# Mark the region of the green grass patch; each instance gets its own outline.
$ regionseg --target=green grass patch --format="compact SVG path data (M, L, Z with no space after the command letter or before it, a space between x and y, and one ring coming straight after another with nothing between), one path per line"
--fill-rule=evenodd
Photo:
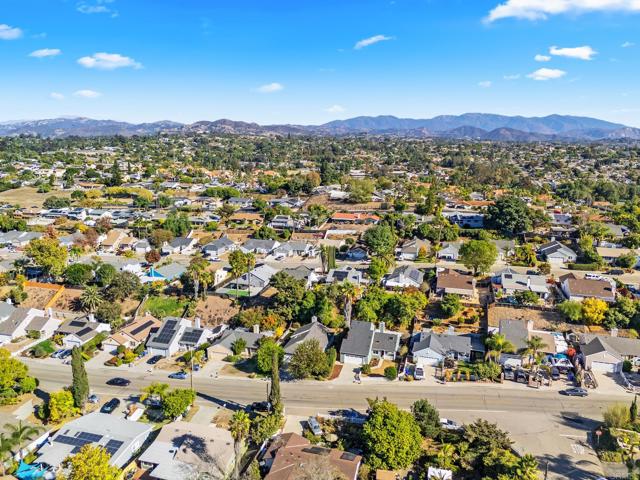
M41 358L47 357L56 351L57 347L54 342L48 339L41 342L34 346L31 350L36 357Z
M157 296L147 298L141 311L147 311L157 318L161 318L169 316L181 317L186 307L187 301L180 301L177 297Z

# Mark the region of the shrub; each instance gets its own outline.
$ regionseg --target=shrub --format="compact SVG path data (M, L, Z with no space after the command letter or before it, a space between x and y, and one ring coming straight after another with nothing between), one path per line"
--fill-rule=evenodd
M610 428L626 428L630 422L630 413L629 408L625 405L620 404L611 406L603 413L603 417L606 425Z
M387 379L391 381L396 379L398 375L398 372L396 366L388 366L390 367L386 367L384 371L384 375Z
M361 373L367 375L369 375L371 372L371 365L369 364L363 364L361 368Z
M623 372L628 373L630 373L632 369L632 362L628 360L624 360L622 368Z
M36 330L29 330L27 333L27 337L31 339L38 339L42 336L41 335L40 331Z
M597 263L589 263L581 264L573 263L569 263L568 265L568 269L572 270L581 271L595 271L599 270L601 264Z

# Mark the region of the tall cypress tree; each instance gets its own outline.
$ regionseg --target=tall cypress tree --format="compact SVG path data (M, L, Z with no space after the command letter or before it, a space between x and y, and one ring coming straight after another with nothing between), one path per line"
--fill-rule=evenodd
M268 400L271 405L272 412L279 414L281 414L283 409L281 398L280 387L279 365L279 361L278 352L274 350L273 354L271 378L272 377L271 383L271 387Z
M72 371L72 390L75 406L78 408L83 408L88 398L89 392L89 385L88 378L82 357L82 350L78 347L74 347L72 350L72 357L71 361Z

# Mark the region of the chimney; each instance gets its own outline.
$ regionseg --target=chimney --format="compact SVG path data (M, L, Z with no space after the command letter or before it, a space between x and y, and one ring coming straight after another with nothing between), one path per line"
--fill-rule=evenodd
M380 333L384 333L385 331L385 322L380 322L379 325L379 329Z
M527 331L532 331L534 326L534 324L533 320L528 320L527 323Z
M318 320L317 315L316 317L315 315L311 317L311 323L317 323Z
M201 318L198 316L196 316L194 320L195 328L201 328Z
M528 275L527 280L527 289L530 289L531 285L531 279Z
M93 313L90 313L88 316L89 322L95 322L95 317Z
M253 333L258 334L260 333L260 326L259 324L255 324L254 326L253 324Z
M455 327L452 325L450 325L447 330L447 335L454 335L455 333Z
M618 328L615 328L615 327L611 329L611 336L613 337L617 337L618 335Z

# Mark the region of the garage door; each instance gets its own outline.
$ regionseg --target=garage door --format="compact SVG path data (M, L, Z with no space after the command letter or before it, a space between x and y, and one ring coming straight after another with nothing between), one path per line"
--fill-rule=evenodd
M343 359L343 363L354 364L358 364L358 365L362 364L364 359L363 358L358 356L344 355Z
M591 368L593 371L613 373L617 371L617 364L614 364L602 362L592 362L591 364Z

